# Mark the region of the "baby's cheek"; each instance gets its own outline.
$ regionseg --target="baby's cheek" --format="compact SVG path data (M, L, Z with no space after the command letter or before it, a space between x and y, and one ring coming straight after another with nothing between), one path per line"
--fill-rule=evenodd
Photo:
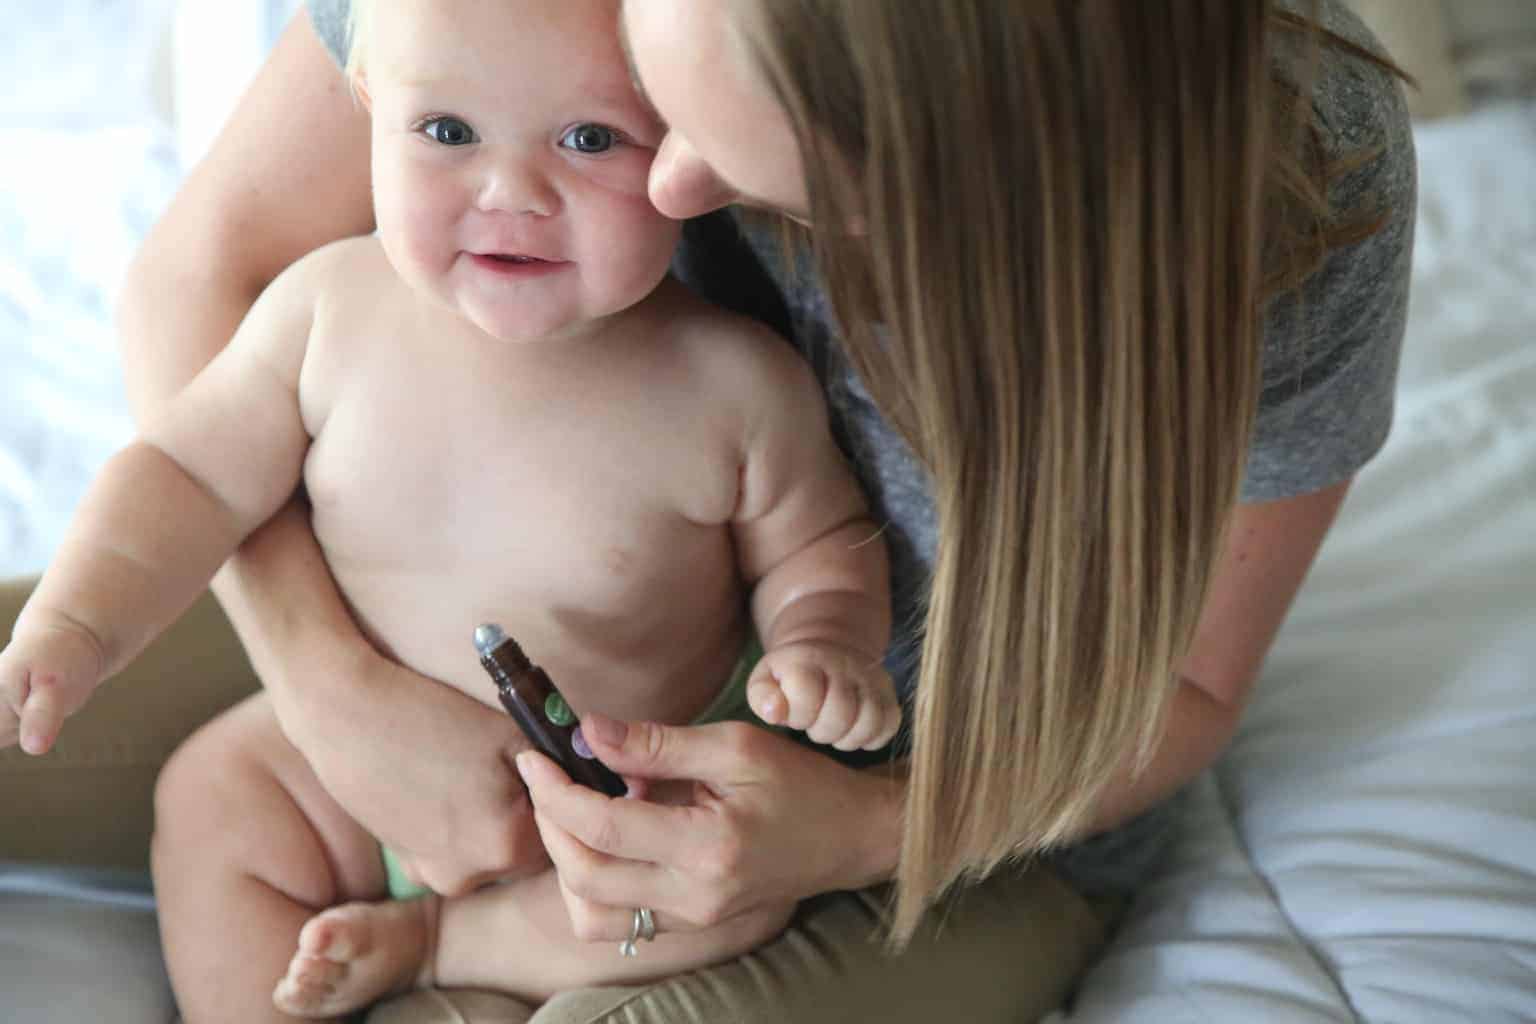
M610 194L600 219L601 230L588 241L593 248L591 256L607 268L604 275L615 290L625 293L631 302L638 301L656 287L667 272L681 232L681 224L664 217L655 210L644 195L632 198Z
M645 199L650 168L654 154L649 149L629 148L606 159L584 161L578 165L578 172L595 187L618 196Z
M466 202L443 182L408 167L392 169L392 173L375 178L375 212L380 237L402 271L408 266L418 272L439 273L446 269L457 251L456 230L459 219L467 207Z

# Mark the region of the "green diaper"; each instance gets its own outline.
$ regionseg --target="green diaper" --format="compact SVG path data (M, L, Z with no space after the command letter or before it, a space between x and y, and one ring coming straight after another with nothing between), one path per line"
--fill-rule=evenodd
M729 678L709 707L696 718L693 724L698 725L727 721L745 721L762 724L751 710L747 700L747 683L753 670L763 655L763 649L756 633L752 631ZM397 857L388 847L380 844L381 856L386 873L388 893L392 899L405 900L429 894L431 890L412 882L406 875Z
M432 890L413 881L405 874L403 867L394 853L388 846L380 844L381 858L386 872L387 890L390 898L396 900L409 900L430 894Z
M694 719L693 725L700 725L726 721L745 721L763 724L750 709L747 699L747 683L754 669L763 656L763 649L755 631L751 631L731 675L710 706Z

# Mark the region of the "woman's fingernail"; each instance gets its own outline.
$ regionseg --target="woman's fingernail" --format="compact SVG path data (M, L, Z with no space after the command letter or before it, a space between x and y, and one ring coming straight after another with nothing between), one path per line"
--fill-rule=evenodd
M612 747L622 746L627 736L627 724L596 713L589 713L582 721L582 730L585 735L605 745Z
M526 785L531 785L529 766L531 763L531 753L525 752L519 754L513 759L517 770Z

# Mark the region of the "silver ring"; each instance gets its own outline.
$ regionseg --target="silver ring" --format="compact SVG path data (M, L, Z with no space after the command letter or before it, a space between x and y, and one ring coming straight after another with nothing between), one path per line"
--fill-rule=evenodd
M620 943L619 950L622 957L633 957L637 955L637 941L654 941L656 931L653 911L644 907L637 907L633 914L631 934L628 938Z
M653 911L649 908L639 907L637 911L640 927L638 937L645 942L653 941L656 935L656 929Z

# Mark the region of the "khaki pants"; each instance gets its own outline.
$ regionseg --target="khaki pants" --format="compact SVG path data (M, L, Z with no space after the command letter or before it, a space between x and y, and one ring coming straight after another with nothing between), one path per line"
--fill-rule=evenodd
M417 992L374 1008L368 1024L729 1024L962 1021L971 1024L1033 1021L1059 1004L1104 940L1112 910L1094 906L1048 871L1037 869L992 879L969 892L921 932L901 957L885 956L876 933L883 892L833 893L805 902L785 935L741 959L646 986L586 989L565 993L533 1012L498 994L458 991ZM169 753L196 727L253 691L258 684L231 629L212 599L205 597L130 668L99 691L83 711L70 719L54 752L34 759L13 748L0 752L0 859L147 868L154 779ZM5 638L34 581L0 582L0 638Z

